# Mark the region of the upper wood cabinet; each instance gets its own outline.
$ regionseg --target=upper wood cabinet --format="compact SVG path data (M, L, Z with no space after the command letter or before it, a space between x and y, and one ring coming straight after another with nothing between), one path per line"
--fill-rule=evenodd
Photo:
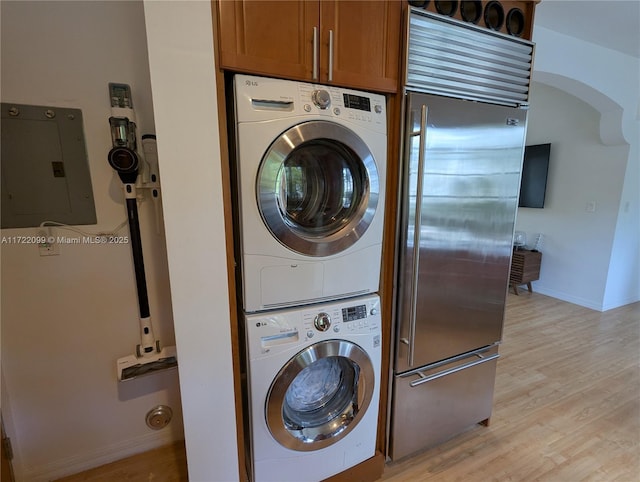
M400 48L402 2L395 0L370 2L337 0L303 1L219 0L215 2L217 10L217 30L220 67L234 71L385 92L395 92L397 88Z

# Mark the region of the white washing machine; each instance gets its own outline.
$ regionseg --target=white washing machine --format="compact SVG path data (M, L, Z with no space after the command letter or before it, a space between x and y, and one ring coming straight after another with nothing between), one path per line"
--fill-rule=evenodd
M335 87L237 74L234 79L237 192L243 308L246 313L378 292L379 284L383 227L387 140L386 129L386 106L384 96Z
M253 481L300 482L321 480L341 472L374 456L378 419L381 361L381 326L379 298L376 294L341 301L246 315L246 336L248 357L247 378L249 397L249 415Z

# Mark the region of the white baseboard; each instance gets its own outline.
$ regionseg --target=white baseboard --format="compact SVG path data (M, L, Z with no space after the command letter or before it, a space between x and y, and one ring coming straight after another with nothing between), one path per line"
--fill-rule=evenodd
M39 466L25 467L14 467L17 482L25 481L32 482L46 482L88 470L106 464L179 441L185 439L182 431L175 433L169 429L150 433L105 447L99 450L83 453L65 459Z
M533 290L538 293L555 298L591 309L598 311L603 311L601 304L597 303L592 300L571 295L564 292L546 288L538 283L533 286Z
M611 303L611 302L604 304L602 311L606 311L624 306L640 301L640 298L632 296L624 299L619 299Z
M570 295L564 292L547 288L538 282L533 282L533 290L541 294L555 298L575 304L598 311L603 312L630 304L639 301L638 297L631 296L627 298L618 300L604 304L604 302L600 303L590 299Z

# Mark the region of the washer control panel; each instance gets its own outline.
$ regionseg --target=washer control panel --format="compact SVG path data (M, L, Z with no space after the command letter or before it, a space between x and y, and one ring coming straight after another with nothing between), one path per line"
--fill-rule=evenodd
M342 310L343 321L349 322L361 319L365 319L367 316L367 308L365 304L361 305L353 306L344 308Z
M250 356L254 357L290 349L293 346L303 346L307 343L328 339L347 337L353 335L376 335L378 345L380 340L381 321L380 316L380 298L376 295L367 295L346 300L322 303L300 307L246 315L245 319Z
M321 312L315 317L314 321L314 325L317 330L323 332L327 331L331 325L331 317L326 312Z
M302 318L304 326L300 331L306 334L306 340L314 339L320 336L324 337L342 334L368 333L380 328L379 299L376 295L372 298L368 296L352 300L346 300L341 303L336 303L329 306L319 306L320 309L303 313Z

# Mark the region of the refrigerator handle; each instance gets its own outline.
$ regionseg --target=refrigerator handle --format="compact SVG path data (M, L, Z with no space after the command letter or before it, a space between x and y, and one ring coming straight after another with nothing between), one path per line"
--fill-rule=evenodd
M414 366L415 338L416 326L419 267L419 260L421 236L422 201L426 138L426 126L428 111L428 107L423 104L421 108L419 139L419 148L417 174L416 201L413 242L412 261L411 294L411 300L410 304L411 308L409 324L408 362L409 366Z
M429 376L424 375L423 373L418 371L416 373L420 378L410 383L410 387L412 388L439 378L450 375L459 371L479 365L496 359L501 356L497 353L486 357L480 354L475 354L479 359L450 369L439 372Z

